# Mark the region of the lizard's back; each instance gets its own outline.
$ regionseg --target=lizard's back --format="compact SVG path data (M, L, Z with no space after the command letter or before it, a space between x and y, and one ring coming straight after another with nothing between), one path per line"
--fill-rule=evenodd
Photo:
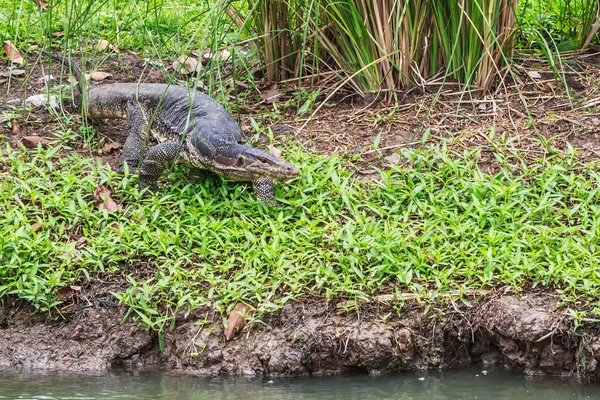
M126 83L105 85L90 88L86 102L88 115L92 119L113 118L126 119L128 112L137 107L142 109L148 121L153 121L153 126L163 133L178 135L188 134L194 131L201 134L205 131L221 135L228 141L239 143L244 143L246 138L236 121L219 103L207 95L184 86L161 84L147 84Z

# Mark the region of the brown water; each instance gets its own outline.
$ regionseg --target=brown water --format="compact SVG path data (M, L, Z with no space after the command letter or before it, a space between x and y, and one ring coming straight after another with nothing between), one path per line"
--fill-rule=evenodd
M367 400L384 399L417 400L480 399L531 400L600 399L600 385L583 385L557 378L533 378L501 370L466 369L458 371L418 373L405 373L386 377L350 376L323 378L232 378L228 377L202 378L161 373L118 372L99 375L74 375L28 374L0 375L0 399L210 399L363 399Z

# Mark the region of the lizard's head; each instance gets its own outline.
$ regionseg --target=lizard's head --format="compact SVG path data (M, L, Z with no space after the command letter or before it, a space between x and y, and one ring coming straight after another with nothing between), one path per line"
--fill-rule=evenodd
M248 146L242 145L238 145L235 152L229 156L227 162L217 163L216 167L223 176L233 180L250 181L260 178L267 178L283 180L287 179L291 179L299 175L299 171L295 166L280 159L262 150ZM217 160L221 157L216 157Z
M299 175L299 171L295 166L280 159L274 156L269 153L259 149L251 147L247 147L244 151L239 154L235 162L236 167L248 173L248 177L254 179L258 177L262 177L274 179L291 179Z

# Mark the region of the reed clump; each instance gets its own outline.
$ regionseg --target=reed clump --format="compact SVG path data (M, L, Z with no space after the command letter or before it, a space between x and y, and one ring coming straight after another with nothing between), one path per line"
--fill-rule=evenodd
M266 67L267 81L282 80L312 76L323 69L338 71L343 80L359 93L372 92L390 93L411 83L422 84L433 79L458 83L461 87L485 93L492 89L507 66L515 48L518 28L527 22L525 18L528 5L516 0L456 0L450 1L422 0L247 0L235 10L245 10L239 26L256 39ZM577 47L588 46L598 31L597 6L588 1L580 13L582 31L577 33ZM562 27L566 26L564 13L559 15ZM565 29L565 35L572 35L572 30Z

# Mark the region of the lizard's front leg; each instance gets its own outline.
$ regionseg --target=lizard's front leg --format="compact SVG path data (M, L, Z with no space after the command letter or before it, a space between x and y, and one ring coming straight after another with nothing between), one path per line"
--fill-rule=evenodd
M274 189L274 181L269 178L259 178L253 181L253 188L256 194L257 198L264 202L265 204L279 206L284 204L276 200Z
M140 104L129 104L126 111L129 134L125 142L119 163L118 173L124 173L124 164L127 163L130 172L135 172L139 166L140 161L145 155L148 145L148 123Z
M179 155L181 148L181 144L177 142L165 142L151 148L147 153L140 167L139 174L139 186L140 190L144 188L155 189L159 178L166 168L173 164Z

